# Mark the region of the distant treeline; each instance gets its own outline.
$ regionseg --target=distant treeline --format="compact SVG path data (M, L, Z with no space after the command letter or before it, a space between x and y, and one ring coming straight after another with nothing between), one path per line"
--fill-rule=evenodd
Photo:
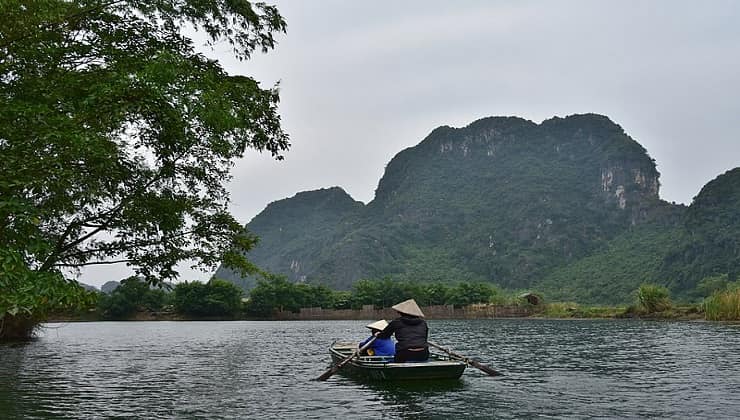
M245 296L241 289L230 282L214 279L207 283L187 282L177 284L170 289L154 288L135 277L125 279L111 294L98 294L98 311L104 319L126 319L138 312L155 312L168 311L187 316L200 317L224 317L241 315L266 317L277 311L299 312L300 308L319 307L326 309L358 309L365 305L372 305L377 308L384 308L406 299L413 298L421 305L452 305L460 307L476 303L511 303L515 298L507 295L494 285L477 282L460 282L452 285L437 283L400 282L389 279L375 280L362 280L356 283L350 291L336 291L325 286L290 282L286 278L277 276L257 281L257 286Z
M187 316L200 317L228 317L240 314L243 310L242 295L241 289L231 283L221 280L212 280L207 283L195 282L186 282L177 284L170 290L159 288L153 288L134 276L121 281L120 285L109 294L102 293L98 295L98 309L102 317L108 319L126 319L138 312L155 312L168 311Z
M319 307L326 309L358 309L365 305L372 305L377 308L387 308L401 301L412 298L422 306L435 305L452 305L459 307L479 303L513 303L517 298L505 294L502 290L492 284L480 282L459 282L454 284L395 281L387 278L378 280L361 280L355 283L350 291L336 291L325 286L290 282L283 277L275 277L258 281L257 286L250 293L246 308L247 312L254 315L268 315L276 310L298 312L300 308Z
M421 306L440 305L452 305L459 307L481 303L508 305L527 305L527 301L518 297L520 292L506 292L491 284L479 282L461 282L453 284L408 282L387 279L358 281L349 291L336 291L325 286L291 282L283 277L276 276L257 281L257 286L245 296L240 288L225 280L213 279L207 283L193 282L180 283L169 289L154 288L134 277L124 280L110 295L98 294L98 310L101 317L107 319L128 319L138 312L167 312L189 317L269 317L279 311L299 312L300 308L319 307L326 309L359 309L365 305L371 305L377 308L387 308L400 301L413 297ZM705 279L700 285L706 297L701 304L694 304L694 313L705 313L707 319L720 320L740 319L740 282L730 282L725 274ZM666 287L652 284L644 284L634 291L635 303L623 313L628 316L644 316L654 314L669 316L676 308ZM546 316L561 317L576 316L589 317L591 309L581 308L575 303L550 303L545 312Z

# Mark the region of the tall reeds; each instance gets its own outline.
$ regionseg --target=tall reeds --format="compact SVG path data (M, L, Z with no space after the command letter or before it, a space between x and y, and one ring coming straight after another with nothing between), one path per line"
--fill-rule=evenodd
M709 297L705 299L704 306L706 319L711 320L740 320L740 286L736 286L725 290L715 292Z

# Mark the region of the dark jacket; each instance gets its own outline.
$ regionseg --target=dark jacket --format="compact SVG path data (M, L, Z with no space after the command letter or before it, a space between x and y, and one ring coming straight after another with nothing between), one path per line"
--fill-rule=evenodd
M396 346L396 352L412 348L424 348L428 347L427 343L428 329L426 322L421 318L404 315L391 321L387 327L379 334L379 338L389 338L394 334L397 341Z

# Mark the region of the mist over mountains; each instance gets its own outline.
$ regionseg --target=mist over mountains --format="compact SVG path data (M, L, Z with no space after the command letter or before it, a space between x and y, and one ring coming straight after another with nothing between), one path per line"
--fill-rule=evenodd
M388 277L400 280L457 282L462 280L491 282L508 289L537 289L549 298L590 303L618 303L628 300L632 291L644 282L664 283L680 296L690 297L702 278L724 273L735 279L739 264L740 169L732 170L707 184L689 207L666 202L659 198L660 181L655 162L644 148L607 117L593 114L548 119L540 124L516 117L491 117L478 120L463 128L438 127L416 146L401 151L387 165L371 202L366 205L353 199L339 187L304 192L270 204L245 227L260 237L260 243L247 256L262 269L287 276L290 280L346 289L359 279ZM221 267L215 275L249 288L255 279L244 279Z

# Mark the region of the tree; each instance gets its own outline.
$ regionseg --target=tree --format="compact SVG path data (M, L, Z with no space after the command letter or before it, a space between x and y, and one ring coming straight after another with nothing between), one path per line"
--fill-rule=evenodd
M478 282L477 283L459 282L450 293L449 302L454 305L459 307L477 303L490 303L494 296L498 294L497 290L492 285Z
M141 310L156 311L162 309L165 299L165 292L160 288L153 289L145 282L134 276L122 280L120 286L115 289L110 295L103 294L99 302L100 309L104 317L116 319L124 319Z
M205 284L198 282L186 282L177 284L174 289L173 294L173 298L175 309L180 313L195 316L232 316L239 312L241 308L241 303L242 291L235 285L226 281L217 279L214 279Z
M200 315L204 314L208 312L207 305L205 298L207 291L207 284L195 281L179 283L173 288L173 304L176 311L183 314Z
M248 59L255 50L267 51L275 46L274 34L285 31L287 25L274 6L245 1L149 0L52 0L41 2L11 0L0 3L0 154L0 257L9 262L0 274L3 297L0 301L0 316L7 326L21 313L34 320L43 319L44 304L30 305L24 300L31 295L71 304L80 303L71 275L85 265L126 263L147 282L156 283L177 277L176 264L192 260L196 268L211 269L221 262L246 274L257 270L242 255L257 242L227 210L229 198L223 184L229 180L232 164L249 149L269 152L279 160L290 143L281 128L277 107L279 99L277 88L263 89L252 77L228 75L219 63L194 51L193 40L181 31L189 26L205 32L212 43L227 42L238 59ZM55 288L38 286L53 283Z
M290 283L285 277L277 276L269 276L266 278L261 278L257 280L257 286L250 291L247 307L247 311L253 315L268 316L278 309L282 310L286 308L292 309L295 305L293 301L294 299L294 294L292 290L295 284Z
M344 307L349 307L351 296L347 293L337 294L326 286L305 284L296 284L289 281L283 276L268 276L257 280L257 286L250 291L248 304L246 309L250 314L260 316L268 316L279 310L297 312L302 308L314 307L333 308L337 305Z
M208 312L208 315L220 316L229 315L233 315L240 311L242 304L241 300L242 296L242 292L239 287L229 282L223 280L213 279L207 284L208 288L208 292L206 296Z

